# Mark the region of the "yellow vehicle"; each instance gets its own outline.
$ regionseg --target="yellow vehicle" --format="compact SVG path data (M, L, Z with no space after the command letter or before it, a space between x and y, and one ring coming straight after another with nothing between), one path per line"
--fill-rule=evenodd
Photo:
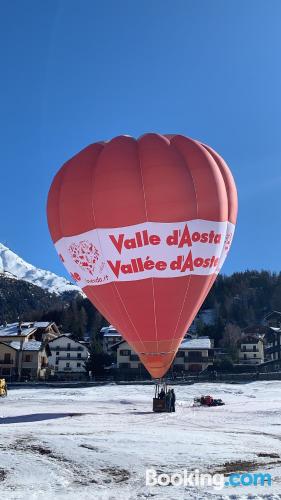
M7 387L6 380L4 379L0 379L0 397L4 397L7 396Z

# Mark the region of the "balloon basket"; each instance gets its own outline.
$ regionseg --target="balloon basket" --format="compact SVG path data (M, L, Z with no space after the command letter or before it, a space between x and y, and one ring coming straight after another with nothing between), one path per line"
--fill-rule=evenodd
M153 412L159 413L166 412L170 412L170 404L169 404L167 399L168 389L167 385L164 381L164 383L156 383L155 390L155 392L153 400Z

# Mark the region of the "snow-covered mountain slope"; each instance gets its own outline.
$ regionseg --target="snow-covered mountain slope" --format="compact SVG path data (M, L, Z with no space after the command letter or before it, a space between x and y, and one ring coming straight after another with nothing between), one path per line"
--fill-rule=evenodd
M4 245L0 243L0 274L26 281L45 289L46 289L53 293L60 294L66 292L77 292L82 293L81 289L63 277L60 277L49 271L40 269L28 263Z

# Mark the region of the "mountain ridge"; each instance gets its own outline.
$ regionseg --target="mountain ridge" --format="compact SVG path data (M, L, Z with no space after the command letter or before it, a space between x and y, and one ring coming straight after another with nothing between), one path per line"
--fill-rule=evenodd
M1 243L0 244L0 275L3 277L11 278L25 281L57 295L60 295L66 292L75 292L82 295L83 293L80 288L63 277L61 277L50 271L38 268L27 262L10 249Z

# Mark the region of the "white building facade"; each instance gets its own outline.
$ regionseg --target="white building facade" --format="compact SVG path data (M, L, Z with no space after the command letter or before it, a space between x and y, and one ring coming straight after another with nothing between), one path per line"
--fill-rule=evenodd
M199 338L185 339L183 340L180 346L173 363L173 372L180 372L199 373L207 369L208 367L213 365L214 357L214 353L211 342L210 338L206 337L197 337Z
M48 343L52 355L49 358L49 367L53 370L54 374L60 378L75 379L84 378L87 373L85 369L85 364L89 356L89 352L87 347L81 343L72 339L66 335L61 335Z
M108 354L112 354L111 348L113 345L122 340L122 335L111 325L108 326L101 329L100 333L102 337L102 341L103 351Z
M239 364L260 364L264 362L264 342L262 338L258 336L251 335L247 335L241 339L239 347Z

